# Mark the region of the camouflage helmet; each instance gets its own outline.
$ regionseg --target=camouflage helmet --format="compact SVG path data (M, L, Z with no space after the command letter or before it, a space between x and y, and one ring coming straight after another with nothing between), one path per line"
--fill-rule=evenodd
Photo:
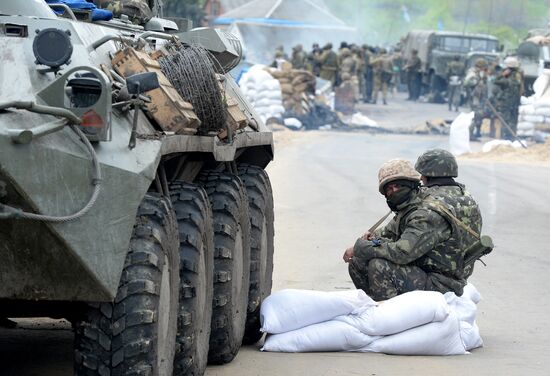
M346 48L342 48L340 52L342 57L347 57L351 55L351 50L350 52L349 48L345 47Z
M430 177L458 177L458 167L456 159L450 152L442 149L433 149L425 152L419 157L415 165L415 169L423 176Z
M475 62L475 67L478 68L483 69L488 67L488 65L487 61L483 58L478 58Z
M418 183L420 181L420 177L419 173L415 170L410 162L406 160L402 159L393 159L384 163L380 168L378 173L379 187L379 191L382 195L386 195L384 189L385 185L393 181L398 180L407 180Z

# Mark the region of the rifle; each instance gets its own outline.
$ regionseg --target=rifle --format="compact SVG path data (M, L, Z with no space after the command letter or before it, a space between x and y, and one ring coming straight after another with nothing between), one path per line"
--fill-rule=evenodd
M517 140L523 148L527 148L527 146L518 138L516 134L512 129L502 117L500 113L497 111L489 100L488 101L487 99L486 104L489 108L497 117L508 130L511 133L515 140Z
M468 247L464 253L464 268L474 263L475 261L488 254L492 251L494 247L492 239L488 235L483 235L474 243L469 247ZM485 265L485 264L481 259L480 261Z

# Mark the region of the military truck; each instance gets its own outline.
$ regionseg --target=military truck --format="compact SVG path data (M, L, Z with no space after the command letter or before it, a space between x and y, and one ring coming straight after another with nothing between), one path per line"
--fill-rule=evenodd
M529 96L533 94L533 85L535 81L542 72L542 69L550 67L550 33L544 29L534 29L529 31L527 36L519 45L515 53L520 63L520 67L524 74L524 79L525 95Z
M273 264L273 199L269 178L265 171L274 154L272 134L243 97L228 71L238 63L241 53L239 41L220 30L200 29L178 32L176 23L156 17L139 26L126 18L92 22L89 14L60 5L49 6L42 0L0 0L0 259L0 318L40 317L65 318L74 326L74 370L76 375L203 375L207 363L220 364L232 361L242 344L253 343L260 338L259 310L262 299L270 293Z
M408 33L404 41L402 52L405 59L410 59L412 49L418 50L418 56L422 62L422 83L425 93L429 93L432 101L441 101L441 94L446 91L448 84L446 74L447 65L455 56L459 56L466 66L472 65L474 60L482 57L491 62L498 60L500 48L497 38L490 35L428 30L413 30Z

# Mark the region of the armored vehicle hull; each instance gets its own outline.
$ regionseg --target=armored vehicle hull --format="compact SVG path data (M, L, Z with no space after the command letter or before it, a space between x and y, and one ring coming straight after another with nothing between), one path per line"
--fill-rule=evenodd
M35 0L32 8L25 2L2 0L0 6L0 249L0 314L4 317L50 316L69 319L75 326L75 374L202 374L207 362L225 363L234 358L242 341L253 342L259 339L259 304L270 291L273 256L273 200L268 177L264 170L273 157L273 136L241 94L227 70L241 57L238 42L219 32L208 31L200 46L194 47L194 41L200 40L200 29L177 36L118 20L94 23L79 21L69 9L63 10L68 18L58 17L43 1ZM185 96L155 61L175 55L189 56L188 52L199 53L204 69L198 75L179 67L175 74L187 74L193 82L210 79L216 85L202 86L207 95L224 99L215 114L227 119L216 128L195 113L208 113L210 103ZM135 51L145 70L130 74L114 63L123 51Z

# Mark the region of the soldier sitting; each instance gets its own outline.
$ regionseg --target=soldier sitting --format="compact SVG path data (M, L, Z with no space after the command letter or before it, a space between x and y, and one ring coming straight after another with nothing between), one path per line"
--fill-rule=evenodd
M414 290L438 291L443 293L451 291L461 296L466 282L462 277L463 271L462 245L457 235L457 227L437 205L429 205L420 190L420 176L408 161L400 159L394 159L383 164L379 171L379 190L386 198L388 205L397 215L383 228L372 233L368 232L356 241L355 245L346 250L343 257L344 261L349 264L349 274L355 286L363 290L375 300L384 300Z

